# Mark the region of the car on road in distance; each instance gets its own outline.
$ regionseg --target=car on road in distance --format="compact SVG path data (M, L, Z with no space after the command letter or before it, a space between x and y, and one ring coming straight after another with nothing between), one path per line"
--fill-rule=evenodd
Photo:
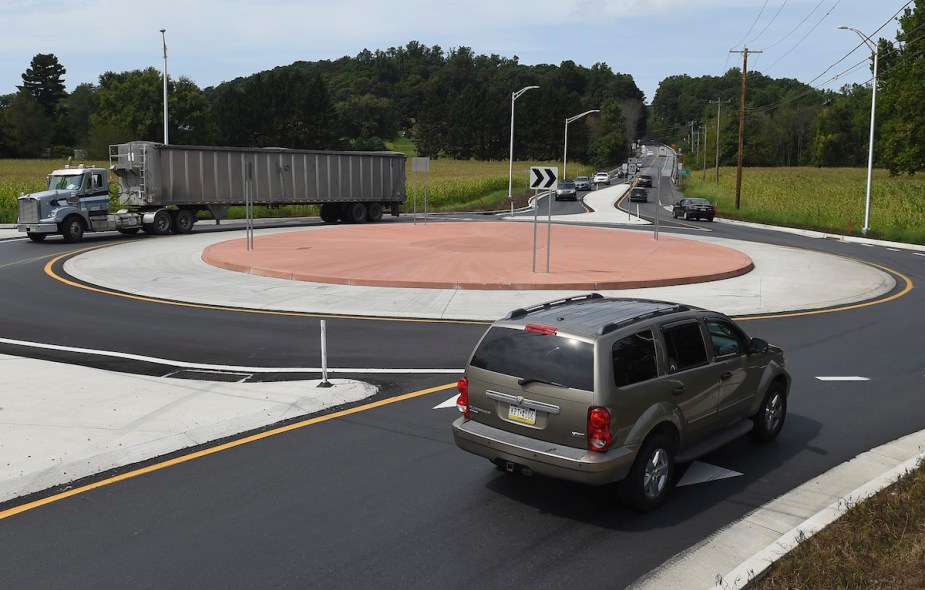
M460 415L452 424L454 439L459 448L487 459L506 472L548 476L591 485L611 485L624 504L642 511L661 505L672 487L676 463L686 463L747 433L761 443L776 439L784 424L791 381L782 350L759 338L751 338L725 314L683 304L643 299L606 298L595 292L516 309L489 327L476 346L457 385Z
M563 199L576 200L577 202L577 191L575 182L569 181L559 181L555 193L555 200L558 201Z
M681 217L687 220L702 219L713 222L716 212L715 207L709 200L701 198L684 198L677 202L673 207L672 212L673 218Z
M650 175L640 174L637 180L637 186L648 187L652 187L652 178Z
M596 184L610 184L611 176L609 172L597 172L592 180Z
M632 188L630 192L630 202L640 201L643 202L648 202L648 191L644 188L636 186Z
M587 176L579 176L575 178L575 184L576 190L591 190L591 179Z

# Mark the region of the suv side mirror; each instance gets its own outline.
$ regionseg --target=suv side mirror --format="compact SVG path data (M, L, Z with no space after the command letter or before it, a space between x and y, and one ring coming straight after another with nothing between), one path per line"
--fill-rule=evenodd
M750 343L750 352L752 353L763 354L767 352L769 347L769 343L767 341L760 338L753 338Z

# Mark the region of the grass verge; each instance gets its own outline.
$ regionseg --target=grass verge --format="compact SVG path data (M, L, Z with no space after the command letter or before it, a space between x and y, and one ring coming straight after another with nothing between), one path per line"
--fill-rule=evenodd
M849 589L925 589L925 463L920 465L878 493L854 505L835 522L803 542L771 566L761 578L744 586L749 590L778 590L791 589L810 590Z

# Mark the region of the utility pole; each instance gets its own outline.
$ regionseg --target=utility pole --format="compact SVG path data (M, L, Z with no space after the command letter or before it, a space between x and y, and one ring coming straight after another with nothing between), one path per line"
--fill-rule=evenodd
M740 107L740 116L738 142L738 154L737 169L735 208L738 210L740 206L741 186L743 161L744 129L745 115L746 93L747 63L747 58L750 53L763 53L760 51L749 51L747 47L742 51L729 51L732 53L741 53L743 56L742 81L742 85Z
M718 98L716 101L709 101L709 104L717 104L716 140L716 160L715 183L718 184L719 180L719 163L720 145L719 141L720 135L720 126L721 106L722 104L731 102L730 100L724 101Z

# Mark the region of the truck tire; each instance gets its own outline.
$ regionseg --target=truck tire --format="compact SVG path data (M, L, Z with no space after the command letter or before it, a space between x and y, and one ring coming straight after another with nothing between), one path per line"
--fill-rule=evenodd
M179 209L172 217L172 232L178 234L187 234L191 232L196 220L193 212L187 209Z
M83 237L84 229L82 219L76 215L71 215L64 220L61 224L60 229L65 242L74 243L81 241Z
M383 208L381 204L376 202L374 202L367 205L366 219L370 222L378 222L382 220L383 214Z
M26 232L29 239L35 242L41 242L45 240L47 234L42 233Z
M151 225L151 233L158 235L165 235L170 233L172 225L171 220L171 216L168 210L162 209L157 211L154 217L153 223Z
M348 221L351 223L361 223L366 220L367 210L365 203L356 203L348 204L346 212Z
M340 217L340 212L337 204L331 203L326 203L321 205L320 212L320 217L324 223L331 224L337 223Z

